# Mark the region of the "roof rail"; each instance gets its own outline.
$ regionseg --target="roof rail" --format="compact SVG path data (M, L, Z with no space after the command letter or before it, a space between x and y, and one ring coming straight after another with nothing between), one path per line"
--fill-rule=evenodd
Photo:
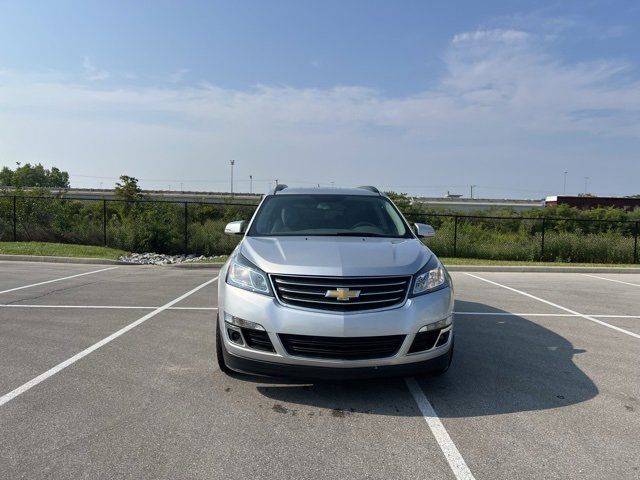
M275 187L274 191L274 195L278 193L277 192L281 191L289 187L285 184L279 184Z
M374 193L381 194L377 187L371 186L360 186L357 188L368 190Z

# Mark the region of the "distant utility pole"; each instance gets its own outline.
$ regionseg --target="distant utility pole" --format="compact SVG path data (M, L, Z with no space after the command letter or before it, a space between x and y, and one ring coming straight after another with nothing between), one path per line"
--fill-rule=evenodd
M566 189L567 177L568 171L564 171L564 176L563 191L563 195L566 195Z
M477 187L477 185L471 185L470 188L470 198L472 199L474 198L473 193L475 187Z
M253 179L252 175L249 175L250 184L249 189L250 190L249 192L251 195L252 191L252 177Z
M233 173L235 162L235 160L230 160L230 192L232 197L234 192L233 187Z
M588 182L590 178L591 177L585 176L584 178L585 182L584 193L587 194L588 192Z
M180 182L180 191L183 192L184 192L183 183L184 182Z
M331 188L335 188L335 184L334 186L335 182L333 181L329 182L331 183Z

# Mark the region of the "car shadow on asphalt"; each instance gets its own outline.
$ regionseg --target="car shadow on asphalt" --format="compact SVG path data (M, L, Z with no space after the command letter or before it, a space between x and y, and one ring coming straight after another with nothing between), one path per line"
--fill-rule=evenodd
M584 402L596 396L599 390L588 376L574 364L574 356L585 351L575 349L568 340L554 332L520 316L506 315L504 311L476 302L456 301L456 312L485 312L489 315L455 315L455 354L450 370L442 376L417 378L420 385L440 417L469 417L552 409ZM325 382L304 382L271 378L238 376L257 383L256 388L260 394L276 402L327 409L336 412L356 412L383 415L422 415L411 399L403 379L394 378L363 381Z

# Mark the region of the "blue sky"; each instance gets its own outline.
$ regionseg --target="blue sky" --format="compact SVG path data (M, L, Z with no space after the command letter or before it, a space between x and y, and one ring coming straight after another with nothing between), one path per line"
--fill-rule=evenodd
M146 188L228 189L228 159L236 159L237 190L248 190L248 175L254 175L254 189L262 192L275 177L290 184L372 184L416 194L468 193L468 185L475 184L480 197L537 197L561 193L563 172L568 170L568 193L583 192L586 176L590 192L601 194L640 194L640 31L640 3L633 1L577 1L547 2L517 1L272 1L0 2L0 164L39 162L69 170L74 186L110 186L121 173L138 176Z

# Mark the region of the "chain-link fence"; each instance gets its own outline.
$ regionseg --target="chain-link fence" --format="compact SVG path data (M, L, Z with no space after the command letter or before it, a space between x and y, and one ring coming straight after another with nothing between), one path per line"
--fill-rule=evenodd
M163 200L141 200L129 201L110 199L83 200L43 196L0 196L0 241L37 241L109 246L127 251L213 255L229 254L240 239L224 234L224 224L236 220L249 220L257 206L253 204L239 203L182 202ZM436 230L436 236L424 241L440 257L451 257L522 261L546 261L614 263L638 263L638 239L640 226L638 221L573 219L543 217L537 218L518 216L485 216L413 213L405 213L408 221L430 223Z
M239 239L224 234L224 226L231 221L251 218L257 205L240 203L207 203L154 200L75 199L41 196L0 196L0 241L32 241L107 246L128 251L149 251L174 254L185 253L208 255L226 254L232 251Z
M571 262L596 263L638 263L638 239L640 231L640 222L632 220L591 220L544 217L517 217L429 214L410 213L405 216L411 221L430 223L436 230L436 236L424 242L441 257L475 258L480 259L523 261Z

